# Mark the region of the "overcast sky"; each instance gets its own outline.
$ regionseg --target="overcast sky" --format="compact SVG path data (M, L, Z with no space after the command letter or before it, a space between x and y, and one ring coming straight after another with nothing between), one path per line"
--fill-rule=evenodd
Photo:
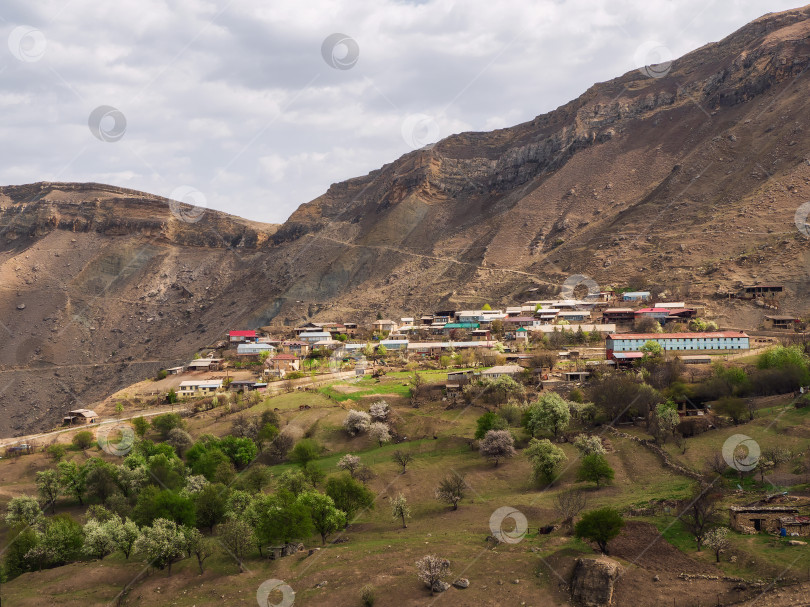
M0 52L0 184L16 184L43 181L96 181L183 199L259 221L282 222L299 205L321 195L331 183L367 173L413 149L460 131L493 129L521 123L575 98L595 82L607 80L642 65L672 58L724 37L763 13L797 7L797 2L749 0L572 0L558 1L426 0L314 0L281 2L264 0L93 0L4 0L0 6L0 36L9 43Z

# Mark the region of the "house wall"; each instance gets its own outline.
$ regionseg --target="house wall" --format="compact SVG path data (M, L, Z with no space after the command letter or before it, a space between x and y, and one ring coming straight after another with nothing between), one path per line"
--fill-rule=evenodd
M756 532L756 521L760 520L760 532L778 533L781 527L780 519L788 514L783 511L767 512L730 511L730 526L739 532L748 533Z

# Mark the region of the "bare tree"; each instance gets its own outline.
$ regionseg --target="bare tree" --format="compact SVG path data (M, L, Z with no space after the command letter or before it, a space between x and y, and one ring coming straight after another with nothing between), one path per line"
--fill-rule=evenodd
M559 493L556 498L554 506L556 511L562 519L562 524L569 528L569 530L573 530L573 519L586 507L586 498L582 491L578 489L574 489L568 491Z
M719 453L715 453L711 459L706 462L706 468L709 473L714 473L714 474L722 476L726 471L729 467L723 456Z
M407 466L413 459L412 453L400 450L396 450L392 455L393 461L402 467L402 473L405 474Z
M464 475L454 471L442 480L435 491L435 496L437 500L449 504L453 506L453 510L457 510L459 502L464 498L468 487Z
M702 484L696 488L691 497L686 499L682 505L680 516L682 523L695 539L698 551L701 549L706 533L711 526L717 521L717 506L718 496L714 493L712 484Z

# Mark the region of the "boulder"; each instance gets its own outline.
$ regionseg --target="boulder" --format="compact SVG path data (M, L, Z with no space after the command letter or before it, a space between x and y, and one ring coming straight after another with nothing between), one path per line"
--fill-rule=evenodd
M469 587L470 583L468 579L466 578L460 578L456 580L455 580L452 585L457 588L461 589L465 589Z
M786 543L790 546L800 546L807 545L807 542L798 540L790 540Z
M614 584L621 572L621 566L615 561L604 556L594 558L587 558L581 557L576 559L571 584L571 592L573 604L583 607L608 607L612 603Z
M431 588L432 592L437 593L444 592L450 588L450 584L441 580L437 580Z

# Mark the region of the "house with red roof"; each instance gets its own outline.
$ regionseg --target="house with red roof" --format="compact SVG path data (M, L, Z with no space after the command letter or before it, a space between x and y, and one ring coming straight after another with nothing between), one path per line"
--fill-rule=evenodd
M256 343L258 338L256 330L231 330L229 333L229 342L233 344L234 343Z

